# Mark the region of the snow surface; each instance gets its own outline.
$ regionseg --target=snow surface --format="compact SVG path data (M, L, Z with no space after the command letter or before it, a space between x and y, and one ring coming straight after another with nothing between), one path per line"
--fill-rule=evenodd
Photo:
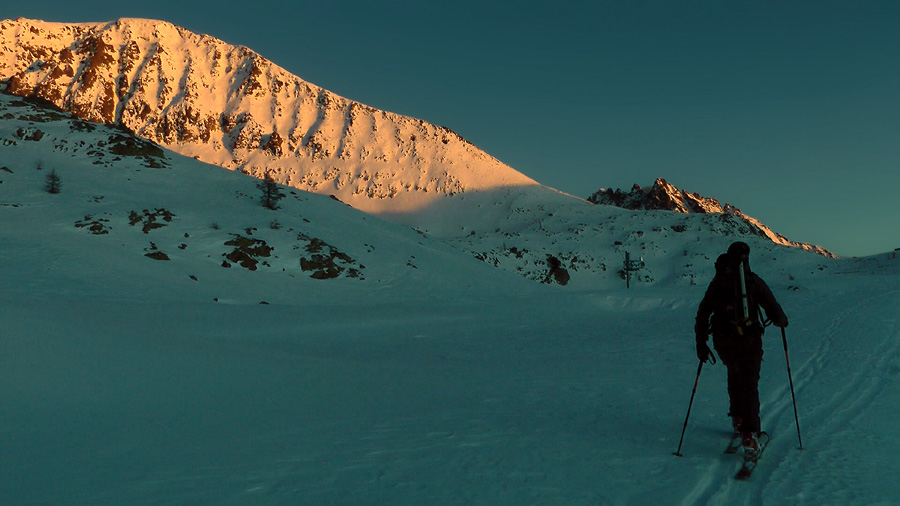
M563 288L536 283L478 260L432 237L363 214L328 197L290 190L276 212L260 207L255 179L165 152L159 169L140 156L111 156L100 143L113 134L105 126L80 132L65 118L25 122L6 98L1 125L0 181L0 504L337 504L539 504L897 504L900 399L900 260L892 253L860 259L830 259L756 240L750 262L770 285L792 321L787 333L804 449L799 451L781 338L773 329L766 334L761 389L763 426L774 438L750 482L733 481L740 457L722 455L730 428L723 366L704 366L680 458L674 456L697 366L692 333L695 309L713 272L712 261L732 237L704 228L700 220L671 213L603 210L620 230L582 230L569 235L627 234L628 223L649 231L643 240L658 273L681 272L687 255L696 266L694 285L675 274L633 284L627 292L619 281ZM336 279L316 280L299 265L316 238L351 258ZM263 240L275 249L253 271L225 262L235 235ZM130 217L164 209L175 216L162 227L145 232ZM62 176L62 193L53 196L42 189L50 169ZM684 223L694 226L683 233L648 233ZM619 251L609 239L597 254L615 257ZM109 232L98 236L77 225L93 222ZM600 224L592 210L585 206L584 223ZM42 141L27 140L35 128L45 132ZM521 216L535 215L534 203L522 206ZM563 239L531 234L533 243ZM170 261L147 258L154 251L165 252Z

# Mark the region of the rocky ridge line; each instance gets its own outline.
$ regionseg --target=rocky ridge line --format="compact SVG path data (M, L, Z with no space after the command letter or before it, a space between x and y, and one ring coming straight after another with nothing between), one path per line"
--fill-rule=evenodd
M732 216L746 223L754 234L767 238L777 244L795 247L816 253L831 258L836 258L835 254L819 246L790 240L766 226L758 220L745 214L730 204L721 205L715 198L702 196L698 194L679 189L662 178L658 178L652 186L645 188L635 184L629 192L624 192L620 189L613 190L608 188L601 189L588 197L587 201L600 205L611 205L632 210L665 210L682 213L722 214Z

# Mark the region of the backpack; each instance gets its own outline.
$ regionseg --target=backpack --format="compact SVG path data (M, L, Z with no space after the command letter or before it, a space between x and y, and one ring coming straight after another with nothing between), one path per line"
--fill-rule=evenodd
M718 303L713 320L714 326L726 326L731 329L735 329L738 335L742 336L748 333L762 333L764 329L760 316L760 309L752 297L752 286L751 273L746 257L727 253L719 256L715 263L716 273L714 280L717 284Z

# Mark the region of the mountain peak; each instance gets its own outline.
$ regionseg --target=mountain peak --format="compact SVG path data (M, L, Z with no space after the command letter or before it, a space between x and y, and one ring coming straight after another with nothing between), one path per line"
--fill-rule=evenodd
M21 96L39 96L85 120L120 124L141 136L187 156L260 177L268 170L278 182L317 193L332 194L360 209L377 213L404 212L441 198L468 191L538 183L482 151L446 127L380 110L340 96L300 79L247 47L230 45L214 37L197 34L167 22L130 18L100 23L63 24L21 19L0 21L0 43L4 56L0 61L0 74L10 93Z
M716 199L709 197L703 197L696 193L692 193L681 190L662 178L657 178L653 185L648 187L641 187L635 183L630 192L624 192L620 189L613 190L608 188L602 189L589 196L587 200L595 204L614 205L618 207L635 210L641 209L650 210L669 210L682 213L721 213L726 210Z
M717 198L705 197L678 188L662 178L657 178L652 186L644 187L635 184L629 192L624 192L620 189L613 190L608 188L601 189L588 197L587 201L601 205L610 205L632 210L667 210L679 213L723 214L732 216L747 224L755 235L764 237L777 244L796 247L828 257L836 257L833 253L819 246L792 241L774 231L756 219L745 214L730 204L721 205Z

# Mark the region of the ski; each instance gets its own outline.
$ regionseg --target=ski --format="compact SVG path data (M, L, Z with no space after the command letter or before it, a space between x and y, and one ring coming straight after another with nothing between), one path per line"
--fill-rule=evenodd
M742 441L741 434L737 432L734 432L731 437L729 443L724 452L726 454L736 454L741 445Z
M743 465L735 476L735 480L745 480L749 479L756 467L759 459L760 459L764 450L768 444L770 439L768 434L762 431L757 439L758 446L758 450L754 456L745 455L745 460Z

